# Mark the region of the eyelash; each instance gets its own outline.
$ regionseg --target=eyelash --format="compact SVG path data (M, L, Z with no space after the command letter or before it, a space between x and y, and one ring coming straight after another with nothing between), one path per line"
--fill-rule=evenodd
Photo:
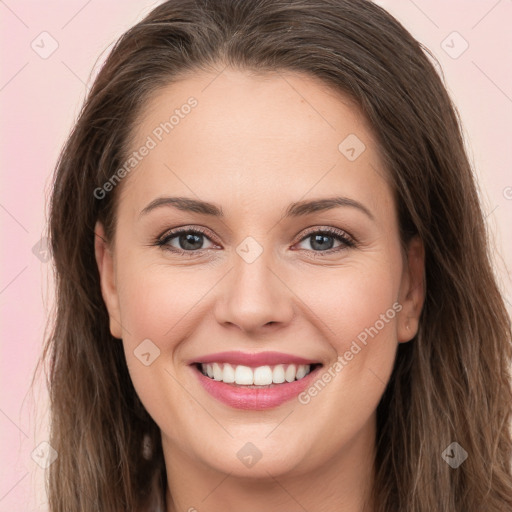
M184 233L202 235L209 239L213 243L214 243L203 228L197 227L193 228L181 228L169 231L164 234L159 236L152 245L158 246L165 250L168 250L176 254L191 257L203 252L212 249L201 249L188 251L169 246L168 243L179 235ZM347 249L356 247L356 243L353 238L348 236L345 232L337 229L327 227L327 228L312 230L308 232L296 243L300 243L313 235L321 234L330 236L336 239L342 243L339 247L333 248L323 251L317 251L305 249L301 249L315 254L327 255L339 252Z

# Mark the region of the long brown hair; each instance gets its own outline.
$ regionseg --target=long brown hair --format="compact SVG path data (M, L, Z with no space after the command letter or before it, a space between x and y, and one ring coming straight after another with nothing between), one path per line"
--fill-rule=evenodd
M51 200L49 230L56 277L56 316L41 359L48 362L51 415L51 444L59 456L49 469L48 494L51 512L148 510L158 502L164 504L166 477L159 428L143 407L132 385L120 341L110 335L108 314L102 298L94 252L94 226L98 219L105 223L107 239L112 240L116 222L115 213L121 183L101 199L93 192L109 180L125 161L134 124L152 92L198 69L221 71L224 66L260 72L286 70L310 74L354 99L373 127L395 193L403 243L414 233L422 239L426 252L426 298L417 336L409 343L400 344L392 376L377 409L377 449L374 492L375 512L512 511L511 368L512 358L511 325L493 273L485 225L470 164L465 153L458 116L427 51L385 10L365 0L170 0L160 5L118 40L97 77L58 161ZM443 460L443 450L456 441L469 455L456 470ZM142 452L145 438L153 447L152 453Z

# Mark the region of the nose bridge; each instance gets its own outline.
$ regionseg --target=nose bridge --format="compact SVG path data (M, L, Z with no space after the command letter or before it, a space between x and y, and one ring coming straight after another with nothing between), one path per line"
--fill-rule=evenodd
M276 275L274 252L271 247L265 247L253 237L246 237L235 249L233 256L233 269L229 278L226 282L218 313L218 322L226 322L238 325L242 329L247 331L256 329L270 323L281 323L289 321L293 315L293 310L289 291Z

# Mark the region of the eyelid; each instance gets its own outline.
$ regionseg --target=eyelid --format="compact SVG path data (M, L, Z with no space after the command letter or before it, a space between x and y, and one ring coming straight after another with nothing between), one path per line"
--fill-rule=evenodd
M201 226L194 225L192 226L187 225L183 226L180 226L170 229L165 230L161 235L157 236L155 240L155 244L160 245L165 245L166 241L167 241L183 233L192 233L196 232L201 234L210 240L213 244L220 245L215 241L214 237L210 235L210 230ZM196 251L184 251L187 252L193 252L197 253L202 250L198 250Z
M305 234L304 232L298 242L302 241L313 234L318 233L326 233L330 235L339 237L345 239L346 242L350 242L352 246L357 246L357 241L354 236L353 236L346 231L342 229L329 226L316 226L309 228L307 228ZM322 252L321 250L316 252Z
M209 230L199 225L185 225L181 226L175 226L177 227L167 229L155 238L158 240L165 238L169 235L173 235L178 234L184 231L198 231L205 235Z

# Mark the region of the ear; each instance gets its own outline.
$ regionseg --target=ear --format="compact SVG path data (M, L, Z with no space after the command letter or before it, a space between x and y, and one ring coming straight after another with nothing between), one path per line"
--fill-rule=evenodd
M407 248L406 260L402 276L398 301L402 307L398 316L397 337L399 343L410 341L417 334L419 326L419 319L424 302L425 292L425 253L423 243L419 237L415 236L410 241Z
M113 336L120 339L122 338L121 322L119 304L115 279L115 272L112 252L106 239L103 225L97 220L95 227L95 256L100 278L101 290L103 298L107 308L110 320L110 331Z

